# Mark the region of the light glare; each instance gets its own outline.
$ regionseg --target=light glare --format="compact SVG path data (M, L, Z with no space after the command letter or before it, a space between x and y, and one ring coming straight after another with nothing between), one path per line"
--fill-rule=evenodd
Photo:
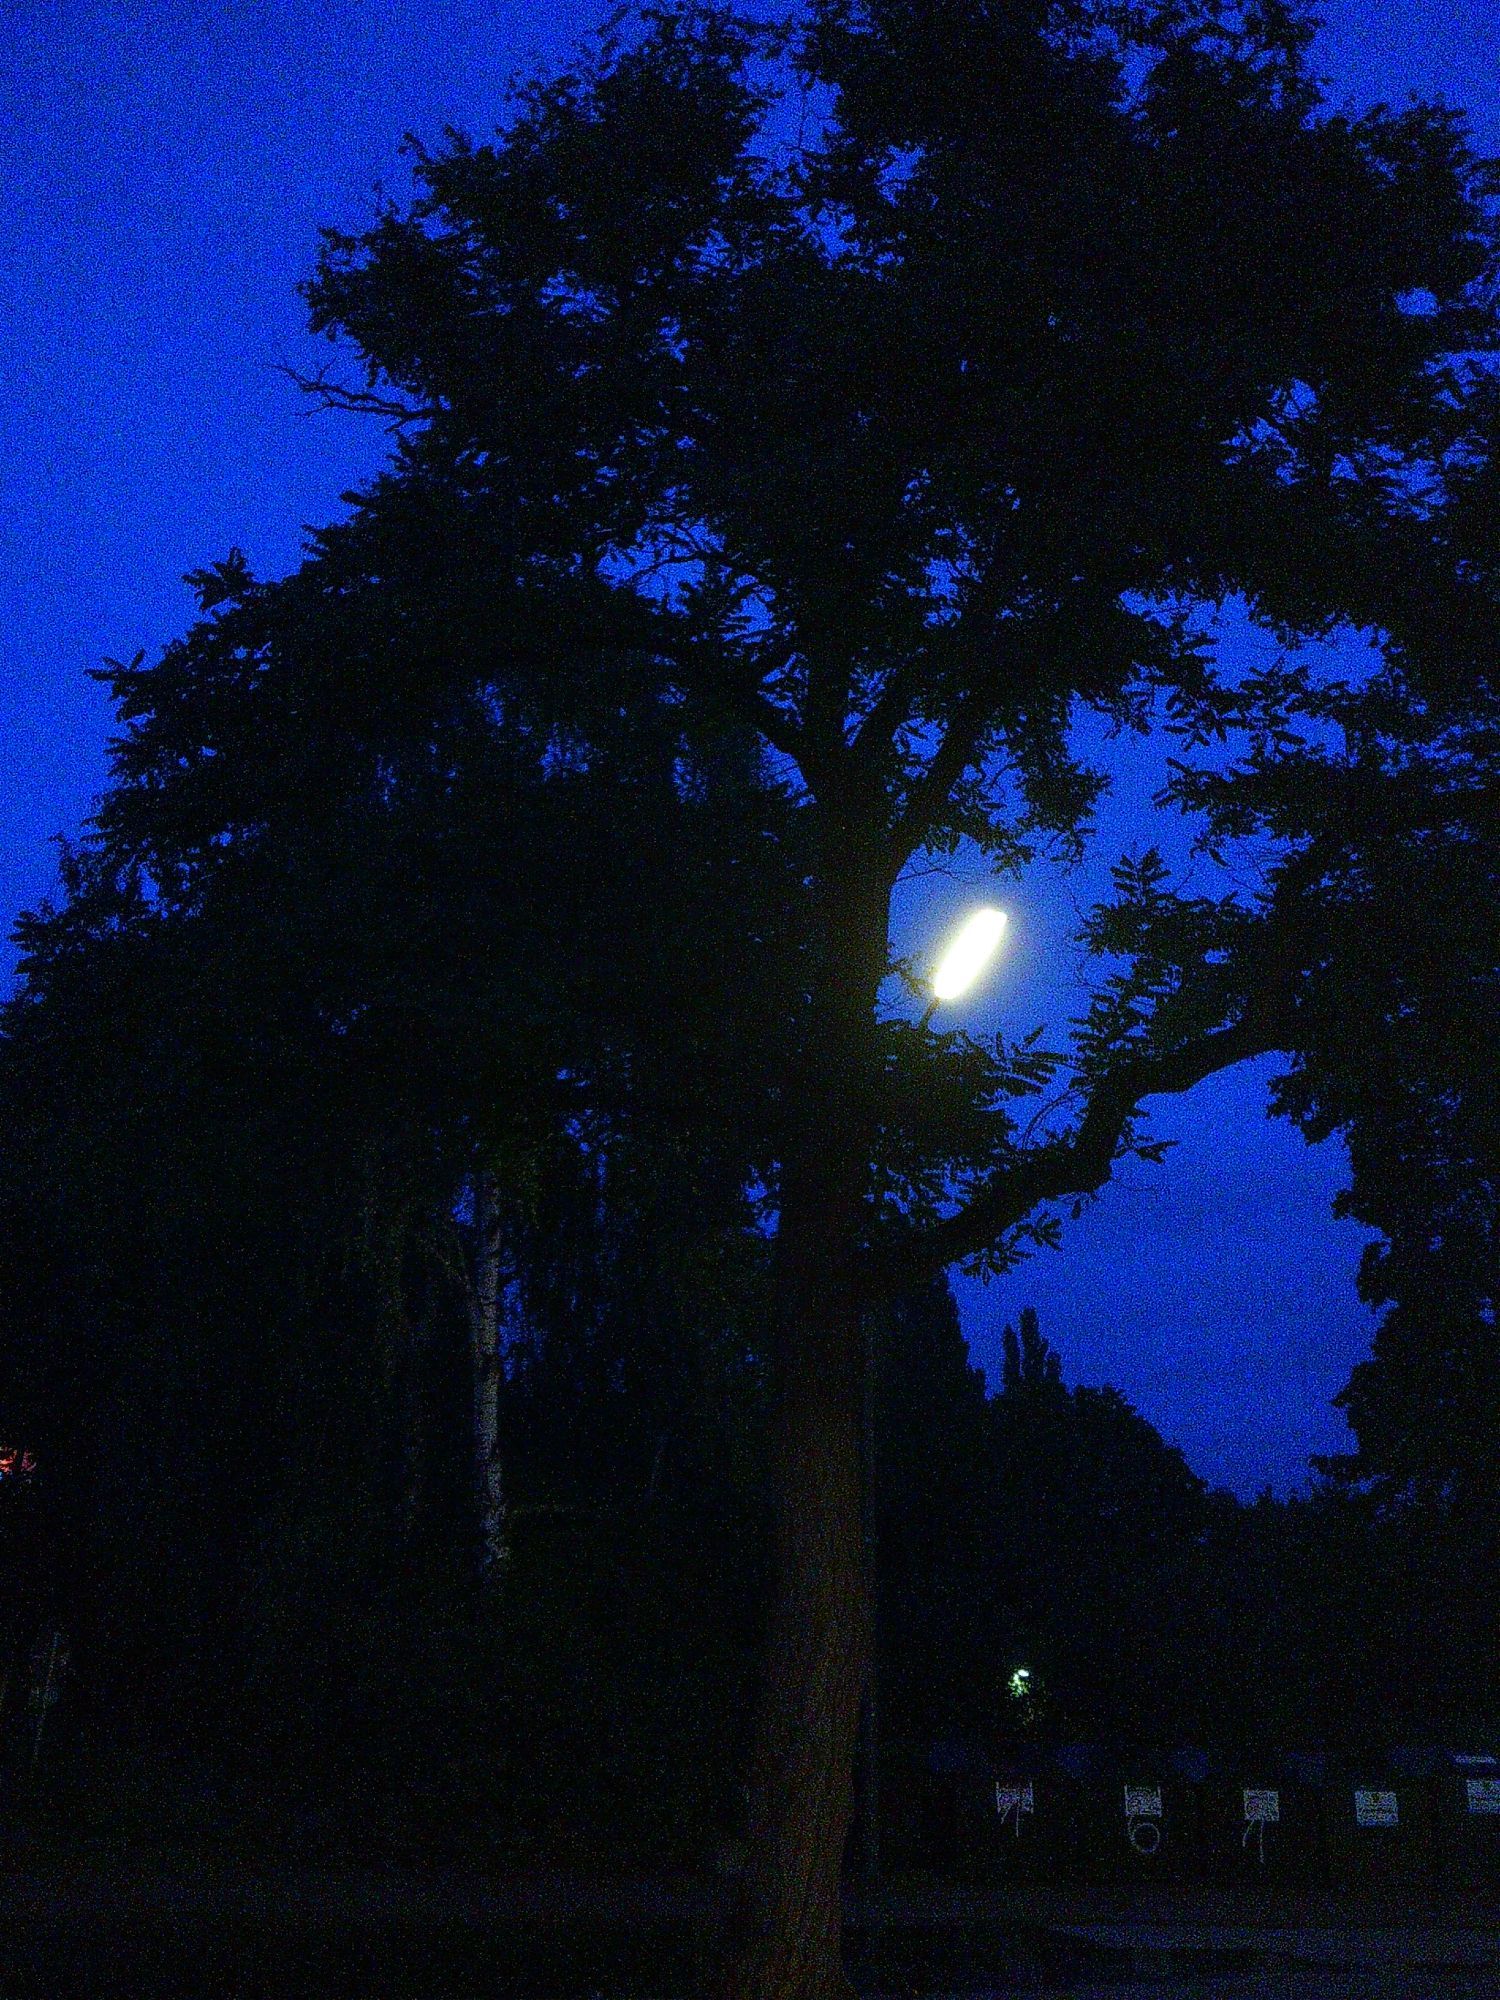
M942 1001L954 999L966 992L980 975L998 947L1007 922L1006 913L993 907L982 907L971 914L948 945L936 969L932 989L935 999Z

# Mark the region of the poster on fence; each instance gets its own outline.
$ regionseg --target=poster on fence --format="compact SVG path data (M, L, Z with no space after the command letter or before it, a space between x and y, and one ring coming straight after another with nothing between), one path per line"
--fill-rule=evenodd
M1500 1780L1468 1778L1466 1782L1467 1807L1469 1814L1500 1815Z
M1266 1828L1280 1823L1279 1791L1271 1788L1243 1788L1244 1827L1242 1837L1242 1845L1247 1852L1253 1851L1260 1865L1264 1867L1266 1856Z
M1127 1837L1132 1848L1141 1855L1150 1856L1156 1854L1161 1845L1163 1808L1161 1787L1125 1786L1124 1791L1124 1808Z
M1361 1826L1396 1827L1399 1823L1398 1796L1394 1791L1361 1789L1354 1792L1356 1823Z

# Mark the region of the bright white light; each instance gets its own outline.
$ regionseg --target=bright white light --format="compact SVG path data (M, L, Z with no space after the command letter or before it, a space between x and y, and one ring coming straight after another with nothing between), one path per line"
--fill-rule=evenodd
M1006 913L993 907L981 907L969 916L944 951L933 978L932 989L935 999L942 1001L954 999L966 992L980 975L998 947L1007 923Z

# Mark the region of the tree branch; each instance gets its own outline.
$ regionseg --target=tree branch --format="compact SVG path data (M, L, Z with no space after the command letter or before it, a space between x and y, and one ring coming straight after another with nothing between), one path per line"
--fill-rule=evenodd
M790 714L776 706L763 690L764 672L738 676L722 673L713 680L702 678L700 663L694 658L690 647L656 633L651 640L657 652L672 663L699 704L725 703L761 735L776 750L793 760L808 779L808 744L805 730Z
M887 864L892 880L923 840L934 819L952 793L953 788L975 759L984 726L993 704L992 696L973 691L958 701L945 734L922 776L914 783L887 839Z
M907 655L897 662L888 674L885 684L849 744L850 755L863 776L879 772L883 752L890 753L895 733L909 721L913 698L920 683L918 668L921 655Z
M439 413L436 406L413 406L377 394L373 391L352 388L332 380L324 369L307 376L285 364L277 363L277 369L291 380L298 389L317 398L323 408L348 413L377 415L389 419L387 430L398 431L408 424L431 419Z
M1184 1092L1214 1072L1285 1046L1286 1021L1279 1011L1257 1007L1238 1024L1209 1033L1185 1049L1159 1056L1133 1058L1100 1078L1091 1090L1082 1119L1070 1137L1030 1149L988 1179L955 1214L901 1244L874 1249L866 1264L868 1294L879 1297L906 1290L953 1263L986 1250L1044 1201L1093 1194L1110 1179L1125 1127L1144 1097Z
M807 745L803 729L773 704L764 694L757 691L736 697L744 701L746 717L772 747L796 762L806 778L809 774L806 769Z

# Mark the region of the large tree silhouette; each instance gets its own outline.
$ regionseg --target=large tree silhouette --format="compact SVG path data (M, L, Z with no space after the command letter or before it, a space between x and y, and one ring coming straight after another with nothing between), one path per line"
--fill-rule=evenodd
M650 10L567 73L523 90L498 140L419 153L417 204L329 242L310 294L316 325L353 343L365 375L323 395L379 414L401 434L397 459L316 569L316 615L279 629L308 706L268 715L234 621L258 602L246 579L227 576L214 688L245 679L235 749L253 760L257 714L294 749L330 701L371 704L443 767L429 719L457 703L530 751L537 788L590 769L601 742L639 729L668 751L666 798L735 801L712 913L674 903L639 957L623 935L560 943L536 976L587 1006L596 1049L615 1002L655 1062L549 1060L565 1095L727 1133L773 1237L777 1567L740 1922L726 1989L738 1996L823 1996L840 1989L838 1881L871 1616L860 1529L861 1315L960 1260L999 1266L1149 1145L1139 1107L1251 1055L1298 1048L1337 899L1340 785L1357 747L1325 747L1338 716L1295 656L1272 674L1226 678L1194 614L1236 595L1288 645L1350 623L1373 633L1398 691L1486 687L1496 623L1493 548L1446 525L1490 468L1494 413L1477 355L1494 343L1489 182L1447 112L1329 114L1306 68L1307 25L1283 4L1060 5L821 0L776 34L712 8ZM1213 798L1217 833L1278 832L1257 886L1179 897L1152 853L1125 864L1087 936L1113 960L1066 1058L901 1020L887 929L892 888L914 858L967 845L1000 873L1084 844L1100 783L1069 747L1080 712L1201 746L1236 731L1247 781L1330 802L1293 823ZM199 682L189 671L142 699L133 773L201 807L201 848L256 839L253 813L219 826L214 759L193 738ZM104 825L117 843L157 808L144 781ZM1050 1122L1017 1107L1046 1083L1069 1090ZM627 771L620 791L622 842L647 824ZM325 680L318 663L345 601L353 622ZM761 966L756 1008L735 1001L735 973ZM564 824L545 880L569 883ZM608 857L608 838L580 842L581 868Z

